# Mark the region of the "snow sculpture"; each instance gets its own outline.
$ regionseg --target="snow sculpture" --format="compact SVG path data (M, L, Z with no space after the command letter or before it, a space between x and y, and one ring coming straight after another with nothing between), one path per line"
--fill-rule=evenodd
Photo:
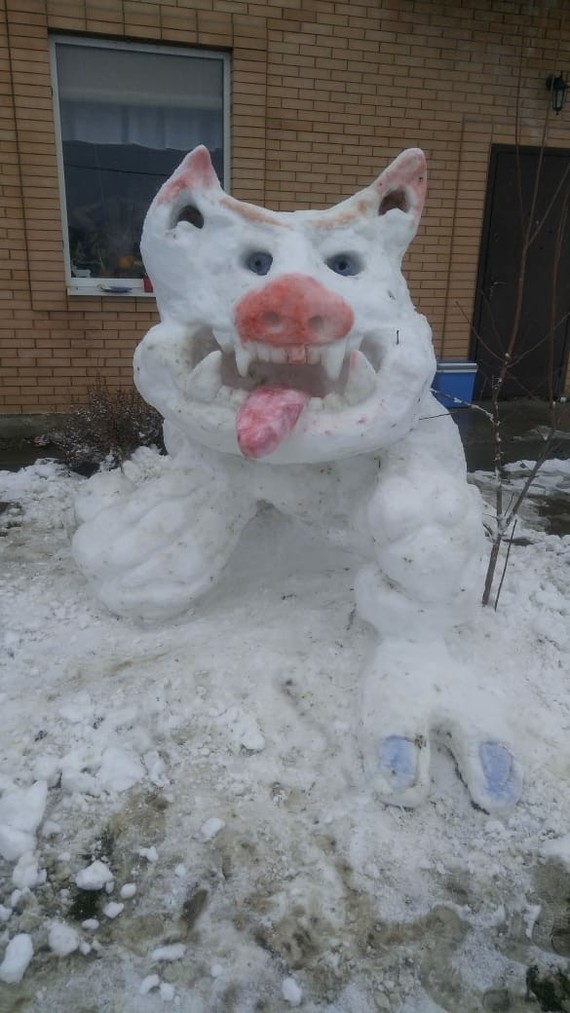
M521 791L520 771L498 717L497 701L474 703L472 673L460 671L444 641L446 631L472 611L479 591L482 526L478 494L467 484L464 455L455 424L429 391L435 367L429 324L414 309L399 265L417 229L426 191L426 161L420 149L405 150L370 186L329 210L276 213L235 200L222 191L206 149L200 146L187 156L153 201L145 222L141 249L157 298L161 322L150 330L135 353L135 379L141 394L162 413L172 466L137 488L114 473L92 479L78 511L83 522L74 539L74 554L103 603L118 614L155 619L180 613L216 581L246 525L262 500L353 548L362 561L356 584L357 609L377 632L376 648L364 672L355 726L367 777L382 800L411 807L428 792L430 741L443 734L474 801L490 812L513 805Z

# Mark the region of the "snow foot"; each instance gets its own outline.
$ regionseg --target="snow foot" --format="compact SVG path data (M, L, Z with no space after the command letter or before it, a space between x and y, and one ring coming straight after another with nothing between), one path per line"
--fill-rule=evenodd
M417 747L409 740L400 736L393 735L383 740L379 747L379 765L382 775L386 777L396 793L409 788L415 783L417 776Z
M449 745L472 800L475 804L488 813L505 813L514 807L521 796L523 784L522 768L509 748L495 739L483 740L473 738L457 729L451 736Z
M376 792L383 801L389 804L413 807L426 797L428 785L429 751L426 737L419 735L414 739L397 735L391 735L381 740L378 746L375 785Z
M511 744L510 724L504 718L500 697L480 689L476 673L452 659L444 642L438 640L422 643L386 638L378 647L363 672L359 721L356 731L368 784L378 799L386 804L413 807L424 801L430 788L430 749L433 744L443 744L451 753L473 803L488 813L502 814L513 808L521 796L523 783L522 770Z
M492 741L480 743L479 750L479 755L484 781L480 795L480 799L476 799L472 790L472 795L475 801L488 811L493 811L514 806L520 797L522 790L522 773L519 765L509 750L500 743Z

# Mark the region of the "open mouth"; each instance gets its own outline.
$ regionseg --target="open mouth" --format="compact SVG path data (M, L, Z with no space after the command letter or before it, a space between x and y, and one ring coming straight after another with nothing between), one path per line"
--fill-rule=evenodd
M238 409L253 392L270 387L297 391L304 395L306 407L310 410L339 410L363 402L372 395L377 385L377 372L380 366L379 348L367 338L355 349L353 340L342 339L329 344L315 345L293 345L278 347L251 341L244 344L232 336L217 335L217 341L210 329L205 329L194 336L191 351L191 372L185 384L186 393L194 399L207 403L215 400L229 402Z
M194 335L190 351L191 371L184 384L187 396L199 402L228 406L235 415L235 430L238 447L243 456L253 459L269 456L292 433L304 412L340 412L368 400L377 388L381 356L376 342L358 337L358 348L354 336L320 344L279 345L239 340L233 332L214 333L208 328Z

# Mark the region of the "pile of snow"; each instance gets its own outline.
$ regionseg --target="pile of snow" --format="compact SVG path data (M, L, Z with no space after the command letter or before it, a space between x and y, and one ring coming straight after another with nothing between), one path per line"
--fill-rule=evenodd
M351 725L360 671L371 633L352 613L352 561L271 512L252 523L217 589L179 621L152 627L114 618L91 598L70 556L71 502L81 480L56 465L43 463L16 473L0 473L0 500L12 505L0 544L2 637L0 704L0 998L11 1008L24 988L31 1013L49 1007L70 1013L95 994L100 1005L140 1013L167 1005L199 1013L232 1007L245 1013L261 1002L278 1013L295 1007L325 1013L364 1013L379 1009L412 1012L480 1008L495 992L515 1008L523 1002L529 966L543 974L564 965L565 897L570 893L569 666L570 655L569 536L550 536L538 526L520 523L498 612L481 612L449 642L453 659L477 664L480 681L512 703L514 735L526 773L523 801L506 819L491 818L471 805L443 743L433 762L431 800L414 812L380 806L366 788ZM546 496L566 468L558 461L540 477ZM160 468L161 462L148 453L139 467Z
M8 984L14 984L20 982L33 956L33 947L32 940L29 934L25 933L18 933L11 938L6 947L3 960L0 966L0 980Z

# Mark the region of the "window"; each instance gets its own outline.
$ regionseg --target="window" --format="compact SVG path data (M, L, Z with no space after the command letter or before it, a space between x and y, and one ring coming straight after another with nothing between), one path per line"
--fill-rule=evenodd
M139 246L143 219L155 193L188 151L198 144L206 144L221 181L227 168L228 57L222 53L64 37L52 38L52 66L56 112L69 292L122 294L130 292L137 294L146 288Z

